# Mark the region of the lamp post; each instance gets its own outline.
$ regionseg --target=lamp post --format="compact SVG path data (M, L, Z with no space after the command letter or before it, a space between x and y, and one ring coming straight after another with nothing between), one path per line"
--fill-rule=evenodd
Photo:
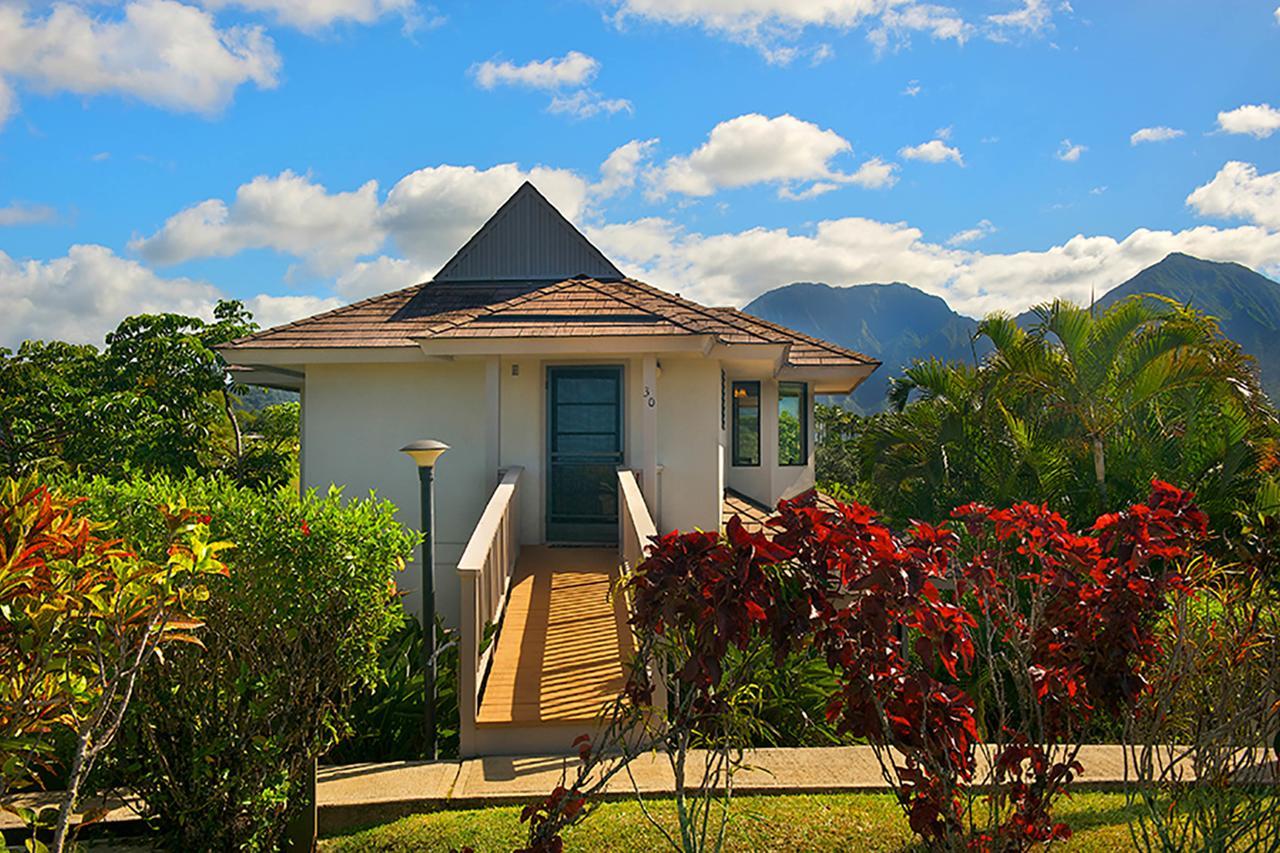
M434 525L434 466L438 458L450 447L439 440L427 439L412 442L400 449L411 457L418 467L420 484L421 530L423 536L422 601L421 621L424 633L423 662L425 681L425 709L423 725L429 746L429 759L437 759L437 731L435 719L436 647L434 579L435 534Z

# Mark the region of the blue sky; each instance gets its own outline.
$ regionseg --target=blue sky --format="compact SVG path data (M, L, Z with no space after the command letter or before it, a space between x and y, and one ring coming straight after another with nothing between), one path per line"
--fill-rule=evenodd
M0 2L0 346L34 336L96 341L124 315L143 310L205 311L221 295L246 299L265 323L280 322L427 278L521 181L530 178L628 272L711 304L742 304L765 290L799 279L844 284L903 279L973 315L1104 290L1175 249L1280 274L1280 13L1275 2L987 0L950 6L899 0L577 0L429 4L415 0L149 0L49 4Z

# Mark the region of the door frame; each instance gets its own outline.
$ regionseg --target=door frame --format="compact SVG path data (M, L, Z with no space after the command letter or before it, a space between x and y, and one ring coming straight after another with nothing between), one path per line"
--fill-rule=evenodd
M543 486L543 503L540 522L543 532L543 540L548 544L610 546L616 544L616 538L605 541L570 539L554 536L551 518L553 477L552 447L555 436L554 422L555 416L552 394L553 375L557 373L571 373L577 370L607 370L616 374L618 395L617 431L618 447L618 467L625 467L628 454L628 400L628 362L577 360L569 361L543 362L544 387L542 397L543 416L542 425L545 431L542 450L545 475ZM613 526L616 531L616 519Z

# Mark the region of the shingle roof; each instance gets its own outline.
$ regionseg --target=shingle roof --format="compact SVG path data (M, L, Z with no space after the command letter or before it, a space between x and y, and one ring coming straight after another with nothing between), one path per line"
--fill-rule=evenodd
M427 282L237 339L227 349L250 348L296 349L319 348L413 347L422 339L710 335L727 344L788 344L788 363L796 367L875 365L879 362L864 355L751 316L732 308L708 308L633 279L604 281L582 276L553 283L512 281L483 283Z

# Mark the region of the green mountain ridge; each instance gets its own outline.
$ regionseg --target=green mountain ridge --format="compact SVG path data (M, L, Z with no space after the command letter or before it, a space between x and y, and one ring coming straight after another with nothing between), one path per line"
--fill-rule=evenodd
M944 300L903 283L834 286L818 283L793 283L760 295L742 310L880 359L884 365L847 398L838 401L863 413L883 410L890 381L915 359L928 358L973 360L986 352L970 343L978 321L953 311ZM1104 293L1097 303L1104 307L1131 295L1150 293L1166 296L1218 318L1223 332L1256 359L1263 385L1272 399L1280 399L1280 285L1243 265L1208 261L1175 252ZM1017 318L1027 324L1034 316L1028 311Z

